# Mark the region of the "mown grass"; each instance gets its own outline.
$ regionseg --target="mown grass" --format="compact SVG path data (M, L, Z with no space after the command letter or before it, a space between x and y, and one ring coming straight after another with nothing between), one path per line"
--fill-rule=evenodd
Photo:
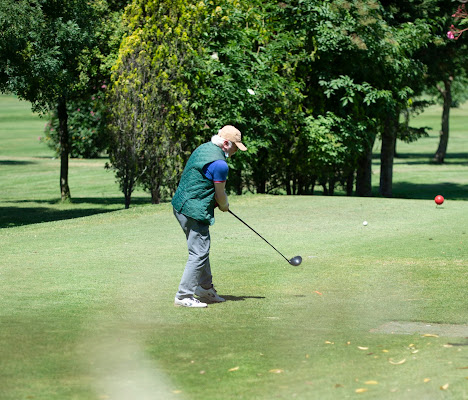
M76 160L76 179L71 188L78 202L66 205L58 203L58 164L48 156L38 160L33 155L22 156L18 145L16 152L0 153L0 162L23 160L34 164L1 164L0 174L2 219L0 258L0 399L6 399L236 399L341 399L362 397L376 399L467 399L467 338L452 335L449 327L436 337L431 330L394 334L378 329L390 321L466 325L468 318L466 291L468 201L455 200L445 193L447 200L442 207L436 207L432 198L443 189L440 181L418 181L414 163L406 166L394 178L408 183L402 192L413 199L358 198L313 196L306 197L250 195L231 198L231 208L288 257L300 255L305 259L300 267L292 267L252 232L228 214L218 213L216 223L211 230L213 271L218 291L228 301L200 310L174 308L172 302L186 259L185 239L168 205L141 205L122 211L114 178L101 168L101 160ZM462 158L454 164L453 182L463 187L464 166ZM431 158L428 149L419 151L422 142L413 145L410 160ZM410 183L425 185L411 196ZM25 208L31 209L22 220L17 218ZM14 206L16 217L9 217L8 211ZM439 177L440 169L431 173L432 178ZM411 151L399 146L401 154ZM427 164L428 169L441 167Z

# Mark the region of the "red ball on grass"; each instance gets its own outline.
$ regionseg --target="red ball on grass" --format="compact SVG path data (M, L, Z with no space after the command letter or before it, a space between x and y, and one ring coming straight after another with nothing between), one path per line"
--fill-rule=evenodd
M441 195L437 195L434 200L437 205L441 205L444 201L444 197Z

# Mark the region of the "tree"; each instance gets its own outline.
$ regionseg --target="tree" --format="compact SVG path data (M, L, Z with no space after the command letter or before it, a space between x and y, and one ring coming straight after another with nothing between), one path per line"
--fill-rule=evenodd
M115 71L116 75L123 78L114 83L109 96L109 104L111 108L110 117L110 131L111 137L109 150L110 164L106 167L114 169L119 186L125 197L125 208L129 209L132 194L142 173L141 168L146 168L140 161L140 155L144 144L141 137L141 131L145 132L148 128L149 122L144 113L144 104L146 99L145 87L149 81L149 74L147 69L141 67L141 64L146 62L146 53L134 51L125 55L125 61L119 64ZM138 50L139 46L134 44L133 50Z
M82 86L83 94L78 98L67 101L68 127L69 135L71 139L70 154L71 158L95 158L102 154L109 147L106 95L107 88L110 82L111 68L116 59L123 34L122 14L125 7L130 0L94 0L94 18L98 21L94 34L95 38L93 47L85 50L82 58L81 75L86 77L87 84ZM44 141L60 155L60 144L58 132L59 121L56 108L47 115L49 120L46 126Z
M249 151L237 155L230 163L230 178L228 182L228 188L240 194L244 188L260 193L264 193L277 189L280 185L289 192L291 175L296 166L295 160L300 129L304 126L303 113L300 106L302 98L301 82L295 80L295 71L304 39L285 29L280 7L276 2L254 1L230 1L226 0L208 7L208 30L204 37L203 46L207 51L204 68L207 73L196 103L202 118L214 133L225 124L233 124L242 131Z
M463 37L458 41L450 40L451 30L447 36L447 31L457 13L453 14L453 3L440 0L414 0L410 2L401 2L389 0L384 0L385 6L392 9L393 25L410 24L414 21L424 21L431 28L425 45L420 47L414 54L415 58L424 64L426 71L423 81L426 90L431 92L432 88L436 88L443 105L441 129L438 147L433 157L433 162L443 163L446 155L449 133L449 123L450 109L452 105L452 92L453 82L463 79L466 75L466 67L468 59L466 41ZM465 7L460 7L460 13Z
M199 55L203 50L200 46L201 25L205 17L205 8L203 2L193 3L184 1L148 0L134 1L126 11L125 18L127 33L121 45L112 80L111 99L111 120L114 126L114 144L122 140L126 143L138 143L138 146L121 149L116 144L112 148L112 164L118 173L118 177L126 197L126 207L130 204L130 188L139 183L151 193L152 203L159 203L164 189L169 195L175 191L185 158L188 154L187 148L195 143L196 133L200 131L204 124L196 115L194 95L203 83L201 76L203 69L197 66ZM132 164L133 172L125 160L135 160Z
M327 192L332 193L335 184L341 182L348 187L347 193L351 193L350 187L357 169L357 194L365 196L371 195L371 168L372 146L379 133L385 145L381 154L382 159L380 193L386 196L391 195L391 189L395 128L398 124L399 110L405 106L413 93L411 86L420 79L423 71L422 64L412 58L412 53L423 43L426 26L421 22L393 27L388 20L391 14L376 1L295 1L284 7L285 19L290 21L290 28L307 37L305 52L315 56L301 60L297 78L305 82L303 107L314 117L314 127L318 123L330 131L330 145L321 147L323 152L328 148L329 155L324 158L330 165L309 165L323 183L328 185ZM348 151L336 153L337 146ZM312 152L307 159L314 160Z
M452 17L461 18L466 17L466 12L463 4L454 15L451 15L451 4L446 4L446 2L438 1L435 10L440 14L434 15L434 29L431 45L420 55L428 67L428 73L427 80L428 84L436 88L442 101L442 112L440 136L438 147L435 152L432 161L440 164L444 162L446 156L449 139L449 130L450 110L453 106L453 84L455 80L461 80L466 78L467 74L468 50L466 37L460 37L464 29L460 29L456 32L457 42L446 38L445 33Z
M97 33L100 29L102 11L110 4L119 7L121 2L98 0L92 1L70 0L57 1L51 0L3 0L0 4L0 67L0 90L15 93L21 98L31 102L34 110L44 113L55 110L58 121L58 141L61 161L60 174L60 187L62 200L71 199L68 181L68 167L71 144L68 121L69 117L68 104L87 96L100 78L96 70L103 61L103 57L94 57L99 42Z

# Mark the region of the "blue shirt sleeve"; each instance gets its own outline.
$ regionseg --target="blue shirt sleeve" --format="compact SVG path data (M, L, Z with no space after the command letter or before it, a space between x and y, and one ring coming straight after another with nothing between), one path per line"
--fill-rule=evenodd
M224 182L227 180L229 168L227 162L223 160L217 160L204 166L203 171L204 175L210 180L214 182Z

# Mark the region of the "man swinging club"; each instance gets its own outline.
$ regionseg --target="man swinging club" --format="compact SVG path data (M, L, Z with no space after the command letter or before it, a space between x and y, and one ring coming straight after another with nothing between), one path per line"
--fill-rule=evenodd
M189 255L175 299L175 306L192 307L207 307L206 303L199 300L210 302L222 302L226 300L218 295L213 285L209 258L210 244L209 226L214 224L214 210L216 203L221 211L225 212L229 210L229 204L225 189L226 180L228 175L228 166L225 159L236 153L237 149L244 151L248 150L241 141L241 132L233 126L227 125L218 131L218 134L213 136L210 141L199 146L191 155L182 174L178 187L172 200L173 212L186 236Z

